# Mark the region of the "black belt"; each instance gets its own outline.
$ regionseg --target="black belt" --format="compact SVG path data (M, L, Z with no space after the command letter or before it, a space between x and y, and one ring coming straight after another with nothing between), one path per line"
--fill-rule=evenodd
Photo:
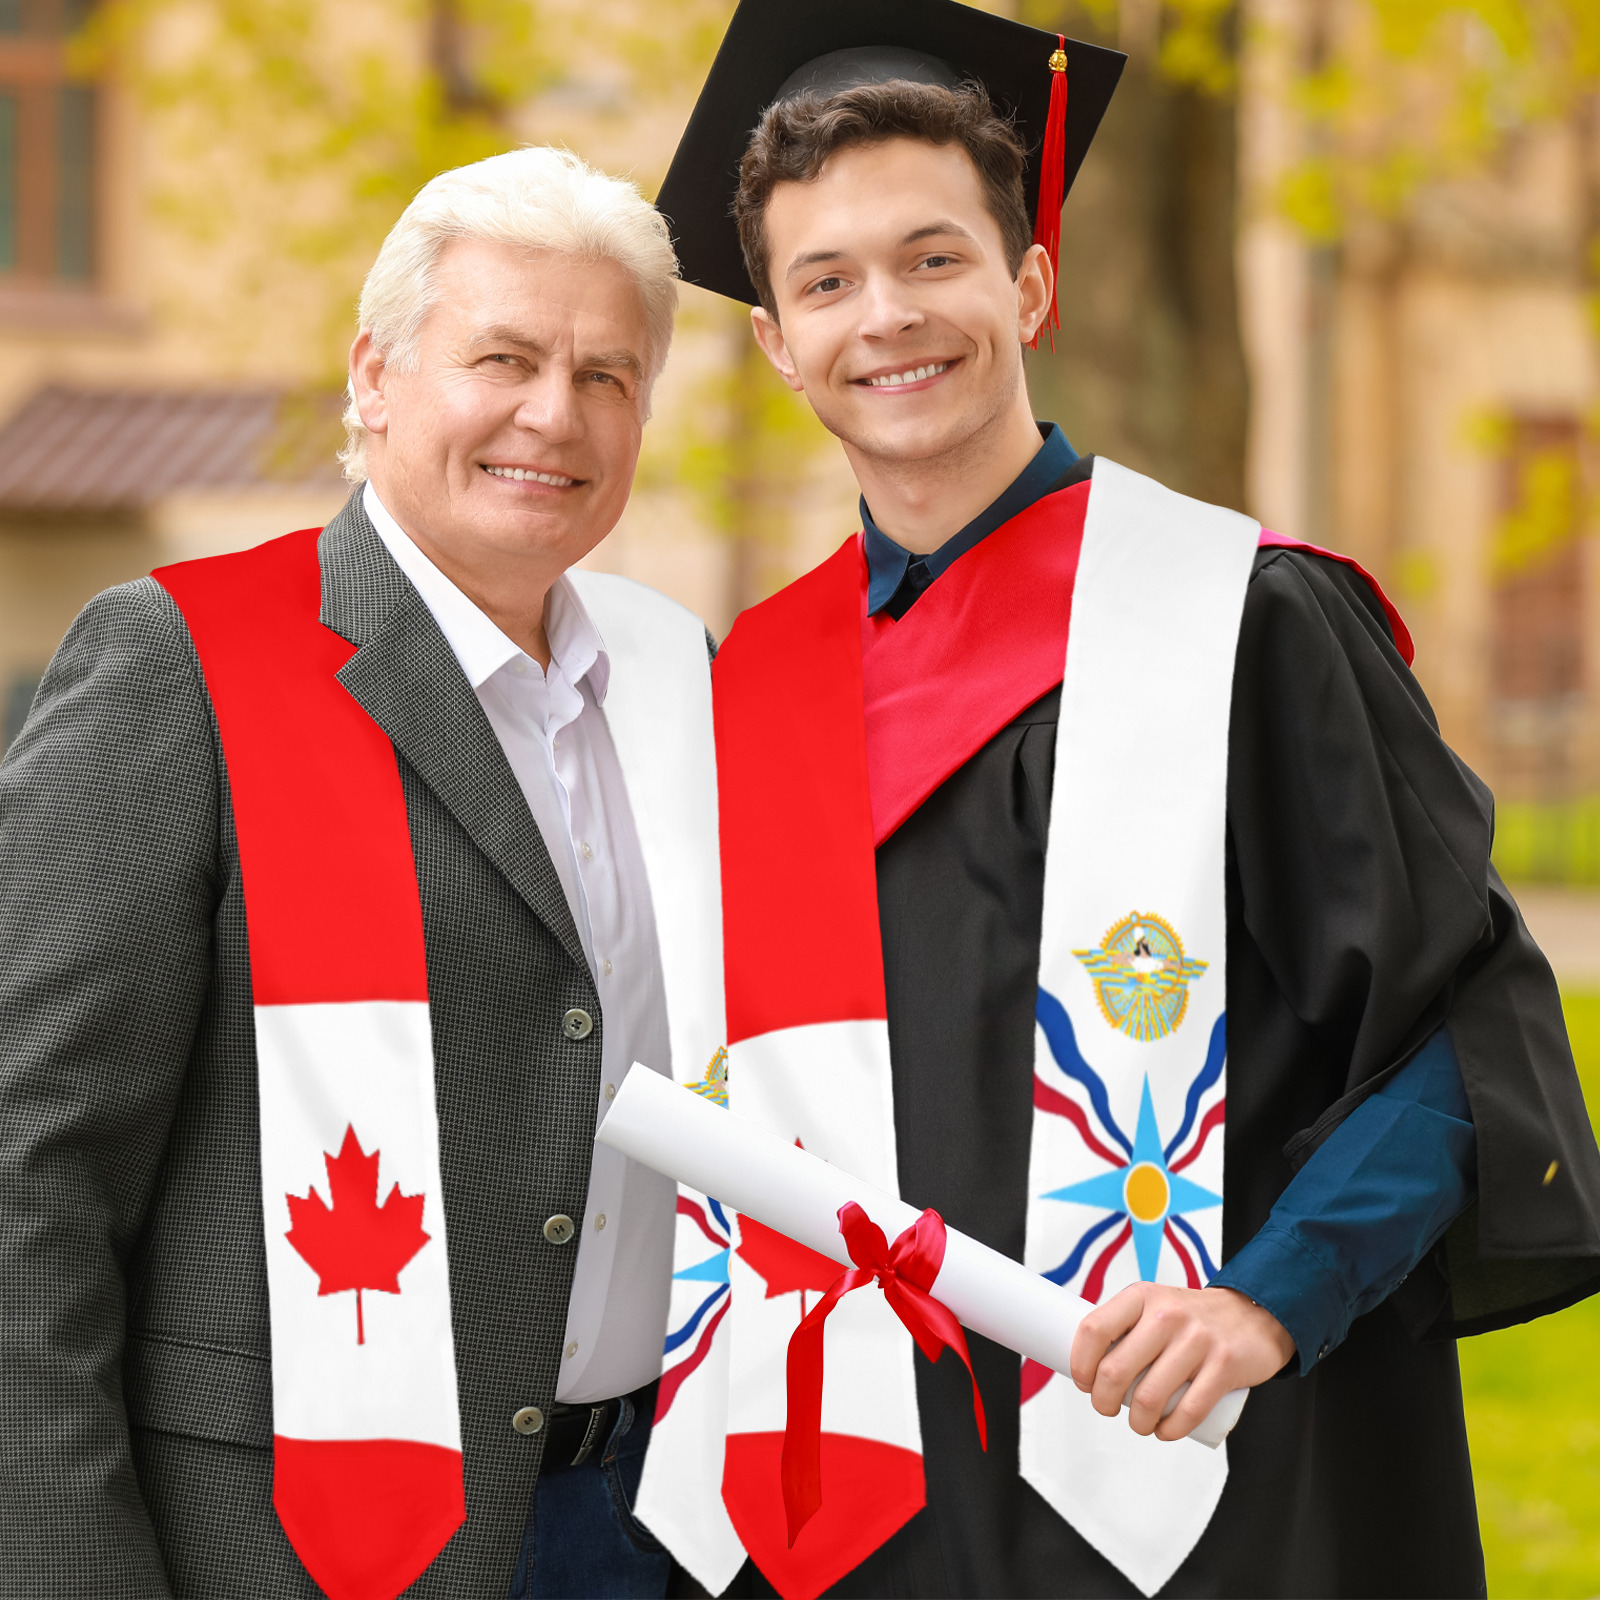
M546 1438L541 1467L543 1471L579 1466L590 1460L599 1461L600 1453L620 1418L624 1397L615 1397L600 1402L574 1405L556 1403L545 1425ZM658 1383L653 1383L625 1398L632 1402L636 1417L641 1411L653 1416Z

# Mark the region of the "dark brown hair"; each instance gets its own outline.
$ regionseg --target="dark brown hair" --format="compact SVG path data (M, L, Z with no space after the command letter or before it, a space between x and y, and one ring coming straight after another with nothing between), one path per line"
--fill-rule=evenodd
M999 226L1009 267L1014 276L1033 238L1023 191L1024 149L1011 124L997 114L983 86L973 83L955 88L896 80L853 88L826 96L808 92L770 106L753 134L742 161L734 210L747 269L763 306L776 316L763 214L778 184L815 180L831 155L903 136L939 145L960 144L976 167L989 212Z

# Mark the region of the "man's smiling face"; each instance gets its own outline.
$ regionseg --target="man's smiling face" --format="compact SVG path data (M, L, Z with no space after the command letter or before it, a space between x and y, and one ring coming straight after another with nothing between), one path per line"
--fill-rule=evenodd
M804 391L822 422L849 447L881 461L916 461L958 450L1009 411L1023 382L1021 340L1029 336L1016 276L1007 263L1000 228L988 209L977 170L962 147L897 138L833 155L814 181L781 183L773 192L764 217L777 319L756 311L756 335L790 386Z
M564 255L463 238L448 245L437 264L433 308L423 323L414 369L390 368L358 342L353 364L369 440L369 470L383 503L412 537L451 566L493 567L504 561L547 567L552 578L592 549L616 523L627 501L639 449L647 395L648 328L641 298L627 271L614 261L580 262Z

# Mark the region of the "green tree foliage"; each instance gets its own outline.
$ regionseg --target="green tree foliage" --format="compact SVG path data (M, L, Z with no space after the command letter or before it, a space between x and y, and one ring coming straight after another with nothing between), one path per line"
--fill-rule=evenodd
M325 431L333 417L315 395L341 382L359 285L384 236L418 188L437 173L541 137L583 146L596 124L613 136L621 124L631 172L649 189L662 178L673 143L653 136L659 118L686 115L732 12L732 0L366 0L102 0L72 45L78 72L117 81L139 104L157 175L144 199L153 220L181 240L189 260L203 263L201 293L190 275L159 287L162 318L206 339L219 366L252 369L291 326L306 410ZM807 408L780 384L753 346L741 311L691 303L685 325L715 340L724 357L648 435L642 482L685 490L708 525L735 543L731 602L736 610L787 577L781 555L806 467L826 440Z
M1356 216L1400 217L1426 184L1479 174L1518 132L1547 121L1590 118L1600 86L1600 7L1591 0L1349 0L1344 6L1313 5L1311 29L1299 47L1293 94L1308 129L1308 154L1289 174L1281 197L1285 209L1311 239L1336 241Z
M516 0L465 0L429 11L408 0L362 0L338 7L309 0L108 0L93 12L73 51L80 71L111 77L135 96L144 113L159 175L146 199L156 218L214 263L216 293L162 308L192 324L214 321L226 349L245 357L253 339L279 336L278 319L251 309L292 304L312 341L313 380L341 372L352 304L377 245L416 189L437 172L496 152L516 142L505 109L555 81L559 73L536 7Z

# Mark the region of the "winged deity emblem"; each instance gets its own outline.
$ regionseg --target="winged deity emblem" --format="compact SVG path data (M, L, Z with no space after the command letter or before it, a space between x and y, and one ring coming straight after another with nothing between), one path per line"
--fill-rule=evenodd
M1109 1025L1136 1040L1147 1041L1165 1037L1180 1025L1186 1012L1189 985L1203 975L1209 963L1186 957L1181 940L1171 925L1158 915L1134 911L1110 928L1097 948L1073 951L1090 975L1101 1012Z

